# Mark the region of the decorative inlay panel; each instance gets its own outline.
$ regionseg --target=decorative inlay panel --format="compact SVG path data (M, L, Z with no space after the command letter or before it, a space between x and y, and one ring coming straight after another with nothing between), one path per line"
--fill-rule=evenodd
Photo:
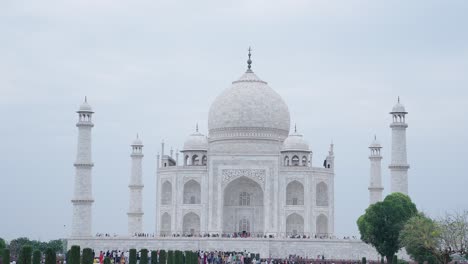
M256 181L257 182L261 183L262 187L264 185L266 173L265 170L261 169L223 169L222 172L222 184L225 185L235 179L241 177L245 177L250 178Z

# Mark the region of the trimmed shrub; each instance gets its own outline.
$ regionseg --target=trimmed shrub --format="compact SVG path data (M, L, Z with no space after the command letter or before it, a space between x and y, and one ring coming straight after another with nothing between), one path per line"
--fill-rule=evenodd
M158 264L166 264L167 254L166 256L166 251L164 250L160 250L159 255L159 257Z
M104 262L104 264L111 264L111 261L109 257L105 257Z
M31 264L32 251L32 247L30 246L23 246L20 252L20 255L18 261L19 264Z
M5 248L6 249L3 249L2 255L2 259L3 263L9 264L11 262L10 259L10 250Z
M167 257L167 264L175 264L174 259L174 252L172 250L168 250Z
M137 253L136 249L130 249L129 252L129 264L136 264L137 262Z
M33 254L32 263L35 264L40 264L41 262L42 255L41 251L37 250L34 250Z
M392 259L392 264L398 264L398 259L397 255L394 255Z
M56 264L56 252L51 248L47 248L45 252L45 264Z
M140 253L141 255L139 264L148 264L149 260L148 259L148 250L146 249L141 249Z
M176 250L174 254L174 258L175 264L184 264L184 261L183 252L179 250Z
M151 264L157 264L158 262L158 258L157 251L153 251L155 250L151 251L150 256L151 260Z
M366 264L366 257L362 257L362 261L361 262L362 264Z
M82 254L82 259L81 264L93 264L94 260L93 252L91 248L84 248Z
M185 264L192 264L192 258L191 251L186 251L184 252L185 256Z
M80 247L81 246L73 245L70 250L70 251L68 255L68 264L80 264Z

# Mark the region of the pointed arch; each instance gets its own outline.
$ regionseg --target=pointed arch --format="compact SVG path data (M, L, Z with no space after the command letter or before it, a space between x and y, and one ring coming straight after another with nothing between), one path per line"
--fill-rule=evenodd
M294 166L299 166L300 164L300 160L298 156L296 155L294 155L291 160L291 165Z
M326 183L325 182L321 182L316 185L316 205L319 206L328 206L329 202L328 193L328 187Z
M161 205L168 205L172 204L172 186L171 182L167 181L165 181L162 186L161 191Z
M188 212L190 213L185 214L183 218L183 231L187 236L187 234L192 235L199 234L200 230L200 216L193 212Z
M328 218L324 214L320 214L317 218L316 225L316 234L320 236L327 236L328 234Z
M171 217L169 213L165 212L161 217L161 228L160 232L161 236L169 236L171 233Z
M303 184L298 181L294 180L287 185L286 190L286 205L304 205L304 188Z
M190 180L184 184L183 196L183 200L184 204L200 204L201 202L201 187L199 183L194 180Z
M286 219L286 230L287 236L300 235L304 234L304 220L302 216L296 213L294 213L289 215Z

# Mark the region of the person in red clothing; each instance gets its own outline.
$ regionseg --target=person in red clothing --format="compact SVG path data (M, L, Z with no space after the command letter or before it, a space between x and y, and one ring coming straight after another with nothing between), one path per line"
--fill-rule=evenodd
M103 264L103 253L104 252L100 251L99 262L101 264Z

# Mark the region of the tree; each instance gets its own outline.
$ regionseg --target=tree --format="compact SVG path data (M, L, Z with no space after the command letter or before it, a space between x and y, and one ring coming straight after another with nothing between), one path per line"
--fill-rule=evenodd
M45 252L45 264L56 264L56 252L51 248L47 248Z
M398 257L395 255L393 255L392 262L392 264L398 264Z
M148 250L146 249L142 249L140 251L141 256L140 258L140 262L138 263L143 264L148 264Z
M164 250L160 250L159 257L159 262L157 263L162 264L166 264L166 251Z
M105 257L104 262L104 264L111 264L111 261L109 257Z
M9 248L11 255L15 257L19 256L21 250L24 246L29 245L30 245L30 242L28 238L22 237L20 238L19 238L11 240L10 245L9 243Z
M367 208L364 215L360 216L357 222L358 227L361 235L361 239L366 243L371 245L377 250L379 254L387 258L387 262L391 262L395 253L402 248L399 239L400 233L408 219L417 214L417 210L415 205L408 196L401 193L392 193L385 198L384 201L375 203Z
M153 250L152 252L151 250L150 256L151 254L150 258L151 256L151 264L158 264L158 256L157 251Z
M82 259L81 264L93 264L94 260L93 251L91 248L84 248L82 254Z
M56 252L62 253L64 249L64 241L59 239L55 240L50 240L47 244L46 251L49 248L53 249Z
M0 238L0 256L3 256L3 251L6 247L6 243L4 239L2 238Z
M32 263L35 264L39 264L41 263L42 255L41 251L37 250L34 250L33 255Z
M184 261L183 252L179 250L176 250L174 254L174 260L175 264L184 264Z
M80 264L80 247L81 246L73 245L70 250L70 253L68 255L68 259L67 263L70 264Z
M2 259L3 263L8 264L10 263L10 250L5 248L6 249L3 249L2 255Z
M175 264L174 259L174 252L172 250L168 250L167 259L167 264Z
M362 264L366 264L366 258L364 256L362 259L362 263L361 261Z
M31 264L32 250L32 248L33 247L25 245L27 246L23 246L20 252L20 255L18 261L19 264Z
M137 262L137 253L136 249L130 249L129 252L129 264L136 264Z
M401 243L405 248L407 252L413 259L419 263L426 261L430 264L436 264L434 263L444 262L439 256L438 251L441 231L438 224L434 221L421 213L410 218L406 223L400 234L400 239Z

